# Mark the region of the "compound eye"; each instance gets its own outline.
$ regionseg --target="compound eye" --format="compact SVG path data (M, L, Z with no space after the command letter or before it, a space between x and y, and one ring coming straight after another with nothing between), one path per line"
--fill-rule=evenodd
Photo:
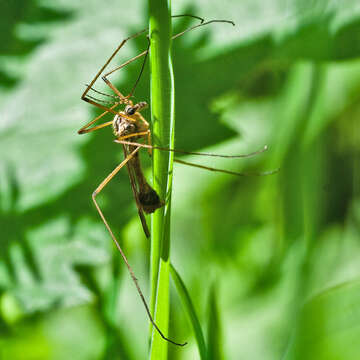
M136 111L137 110L133 107L129 106L128 105L125 109L126 114L131 115L133 115Z

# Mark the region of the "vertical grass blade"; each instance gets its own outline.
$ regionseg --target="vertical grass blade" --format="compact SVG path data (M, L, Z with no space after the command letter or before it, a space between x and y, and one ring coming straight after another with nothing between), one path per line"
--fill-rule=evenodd
M223 348L222 333L220 317L217 302L216 291L216 287L213 285L210 291L209 299L208 312L209 317L208 322L208 329L207 334L208 339L207 341L208 347L207 360L221 360L225 359L224 354Z
M173 280L178 293L193 330L199 352L200 358L202 360L207 360L207 353L204 336L202 331L201 326L194 307L189 294L185 286L185 285L180 276L171 263L170 266L170 273Z
M162 0L149 0L150 30L150 36L151 100L152 140L154 145L164 147L173 147L174 130L174 91L172 66L170 54L171 36L171 28L170 3ZM172 171L173 155L170 153L153 150L153 176L154 188L166 205L154 213L152 217L150 277L151 284L150 309L155 318L157 324L166 336L168 335L169 313L169 266L170 240L169 236L170 214L170 203L172 180ZM167 358L167 351L168 343L161 338L157 332L152 329L150 353L150 359L162 360Z

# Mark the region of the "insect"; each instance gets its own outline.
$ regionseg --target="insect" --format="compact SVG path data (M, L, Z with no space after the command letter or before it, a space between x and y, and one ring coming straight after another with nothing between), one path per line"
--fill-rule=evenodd
M187 343L178 343L166 337L159 328L154 321L134 273L118 241L110 227L100 207L95 198L125 165L128 173L132 190L143 229L146 236L150 236L144 213L152 213L163 206L164 202L146 180L140 165L139 152L140 148L147 148L150 154L152 149L171 151L179 153L230 158L236 158L253 156L266 150L266 147L253 153L245 155L222 155L192 152L158 147L151 144L151 133L149 124L140 112L148 106L145 101L134 103L131 99L143 72L150 44L146 50L103 75L102 79L114 94L110 95L99 91L92 86L103 73L105 69L126 42L145 33L147 28L123 40L87 86L81 97L81 99L105 111L104 112L79 129L77 133L82 134L92 132L111 125L116 138L115 142L121 144L124 152L124 159L101 183L92 194L92 199L100 216L111 236L126 265L143 303L150 321L163 339L176 345L182 346ZM129 94L125 96L120 92L108 78L109 75L142 57L144 57L141 69L136 81ZM173 17L188 16L199 19L201 23L188 28L172 37L174 39L196 28L217 22L235 24L231 21L225 20L213 20L205 22L202 18L191 15L176 15ZM212 168L175 159L177 162L214 171L219 171L235 175L245 175L229 171ZM92 125L109 113L113 115L113 120L97 125ZM93 96L88 94L90 91L111 98L111 101L100 100ZM120 105L124 106L122 110L117 109Z

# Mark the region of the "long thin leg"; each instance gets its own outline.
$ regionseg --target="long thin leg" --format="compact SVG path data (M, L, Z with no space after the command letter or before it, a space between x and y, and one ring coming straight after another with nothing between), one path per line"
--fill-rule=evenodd
M149 131L150 130L145 130L147 131L144 131L127 135L120 137L116 140L113 141L121 143L122 140L127 139L133 137L143 136L148 135ZM140 146L136 143L128 142L127 141L125 145L131 145L135 144L135 146ZM139 144L142 145L144 144ZM141 145L140 147L142 147Z
M106 78L106 75L105 75L101 77L107 85L120 97L123 103L127 103L129 102L127 98Z
M145 29L123 40L109 58L101 68L87 87L80 98L84 100L89 90L93 85L98 78L114 57L127 41L131 39L136 38L148 30L146 29ZM124 98L124 97L119 91L120 95L118 94L120 97Z
M130 63L131 62L135 60L144 55L145 55L139 74L130 92L126 97L126 98L130 98L133 94L141 77L145 67L147 57L150 47L150 39L148 36L148 46L146 50L138 56L132 59L130 59ZM108 86L112 88L112 90L116 92L116 94L118 90L107 78L107 76L111 74L114 71L109 71L111 72L106 73L102 78ZM200 17L193 15L185 14L181 14L183 15L175 15L171 16L174 18L181 17L189 17L194 18L200 20L200 24L204 23L204 19Z
M118 115L118 112L114 111L114 110L103 105L98 103L87 97L83 97L85 98L81 99L99 108L108 112L110 112L114 114L114 115Z
M192 26L181 32L177 34L172 37L173 40L177 38L190 31L203 26L213 23L221 22L226 23L233 24L231 25L235 26L235 24L233 21L227 20L211 20L209 21L200 23L200 24Z
M174 161L175 162L182 164L199 168L211 171L224 173L237 176L265 176L275 174L280 170L278 169L277 169L265 172L257 173L240 173L227 170L220 169L206 166L192 163L188 162L178 159L175 158Z
M142 63L142 65L138 76L130 92L126 97L128 98L132 97L135 90L139 82L145 67L146 62L150 47L150 39L148 35L147 37L148 41L148 45L144 59Z
M201 25L205 20L202 18L198 16L190 14L181 14L179 15L174 15L170 16L173 18L184 17L189 17L194 18L200 20Z
M110 88L117 93L118 90L114 87L114 86L107 78L109 75L118 70L119 70L127 65L143 56L147 55L149 51L149 47L148 49L144 51L136 56L130 59L119 66L106 73L102 78L107 83ZM173 36L172 35L172 39L176 39L176 38L181 36L187 32L202 26L217 22L222 22L229 23L233 25L235 25L232 21L224 20L211 20L206 22L201 18L200 17L201 23L197 25L191 27ZM135 88L137 84L138 80L137 80L130 94L126 96L126 98L130 97L135 89ZM176 17L185 16L189 16L191 15L176 15L172 17ZM145 62L144 60L142 67L142 69L143 69ZM191 16L191 17L199 18L197 17L195 16ZM141 69L140 76L141 76L142 71Z
M78 134L82 134L91 132L108 126L111 125L112 125L113 121L108 121L108 122L95 126L90 129L83 130L80 132L78 132Z
M134 151L133 151L108 175L92 194L92 199L99 214L103 222L111 236L125 263L127 267L131 277L135 285L148 315L150 321L155 328L163 339L169 342L183 347L186 343L177 343L166 337L161 331L154 321L152 317L148 306L134 273L128 261L126 256L121 247L119 243L111 229L103 213L96 200L96 197L111 180L128 161L136 154L140 147L136 147Z
M81 97L81 99L95 106L104 110L110 111L116 115L116 113L103 105L98 103L93 100L86 97L87 93L92 87L95 82L105 69L118 52L128 40L135 38L139 36L149 29L145 29L123 40L106 62L101 68L90 83L86 88ZM126 103L130 103L129 96L124 96L107 78L110 74L122 68L141 57L148 54L149 48L138 55L127 61L121 65L106 73L103 77L103 79L106 83L119 97L121 102ZM176 39L177 37L181 36L187 32L202 26L217 22L222 22L229 23L235 25L232 21L224 20L212 20L207 22L203 22L203 19L199 18L201 19L201 23L197 25L191 27L173 36L172 39ZM137 86L138 79L130 94L131 95L135 89L136 84ZM143 63L142 70L143 68L145 63ZM182 16L188 16L187 14Z
M101 114L82 127L78 130L78 134L82 134L90 132L98 129L102 127L110 125L113 122L108 122L104 124L96 126L92 128L88 129L89 127L108 113L109 113L108 109ZM111 110L118 106L120 104L115 104L110 108Z
M114 105L115 103L119 103L119 104L123 102L119 101L110 101L96 98L96 97L89 95L87 95L87 98L98 102L99 103L101 103L107 105Z
M134 142L125 141L124 139L127 137L130 137L130 135L113 140L116 142L125 145L130 145L137 146L150 149L155 149L165 151L170 151L175 153L179 153L188 155L192 155L207 156L211 157L232 158L246 158L255 156L264 152L269 148L266 146L259 150L248 154L232 155L215 154L211 153L193 152L186 151L182 150L167 148L160 147L147 144L145 144Z
M105 77L109 76L109 75L118 70L119 70L132 62L145 55L148 53L148 50L143 51L143 52L128 60L119 66L110 71L105 74Z
M141 77L145 67L147 57L150 47L150 39L148 35L147 37L148 41L148 45L144 59L138 76L130 92L126 97L128 98L132 97L133 94ZM180 15L172 15L171 17L175 18L180 17L189 17L194 18L200 20L200 24L204 23L204 19L200 17L194 15L186 14L182 14ZM107 76L106 74L105 77Z
M207 153L194 152L190 152L181 150L166 148L159 147L151 145L150 131L148 131L148 144L139 143L122 140L125 137L114 140L115 142L120 143L124 145L129 145L141 147L146 148L150 151L153 149L156 149L164 151L171 151L176 153L180 153L190 155L199 155L212 157L231 158L245 158L254 156L259 154L267 150L267 146L255 152L247 154L237 155L227 155ZM175 158L174 161L182 164L212 171L227 173L227 174L239 176L262 176L271 175L276 173L280 170L277 169L265 172L255 173L240 173L222 169L210 167L193 163L183 161ZM151 154L149 151L149 156Z
M99 104L90 99L86 97L86 98L83 99L87 102L88 102L105 111L104 113L100 115L101 117L105 115L106 113L110 112L114 114L114 115L118 115L120 114L113 109L113 108L118 105L120 104L118 103L116 104L109 108L108 108L101 104ZM134 122L137 121L132 118L123 113L120 115L130 121ZM82 129L87 127L97 120L97 118L96 118L83 127ZM78 133L80 134L79 131ZM83 133L82 131L81 133Z

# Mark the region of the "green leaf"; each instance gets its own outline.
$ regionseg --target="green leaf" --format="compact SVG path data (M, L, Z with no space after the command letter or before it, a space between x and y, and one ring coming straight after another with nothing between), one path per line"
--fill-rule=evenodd
M208 302L208 326L207 333L208 355L207 359L212 360L221 360L225 358L224 353L222 337L222 329L219 311L217 301L216 286L213 284L212 288L211 286Z
M178 273L172 264L170 264L170 273L173 280L179 296L183 305L185 312L192 327L201 360L207 360L207 352L204 338L199 319L198 318L193 304L189 294L183 281Z

